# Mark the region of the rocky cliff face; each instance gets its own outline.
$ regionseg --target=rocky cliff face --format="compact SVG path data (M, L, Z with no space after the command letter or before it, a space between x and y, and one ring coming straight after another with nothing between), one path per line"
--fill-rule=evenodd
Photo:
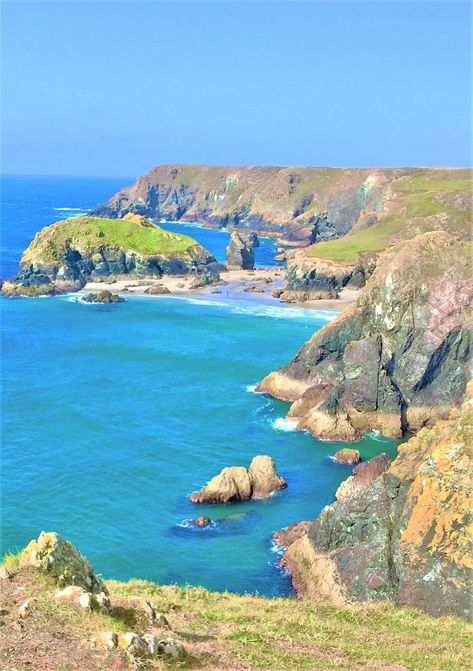
M469 179L469 172L458 170L394 169L342 169L275 167L227 167L192 165L165 165L157 167L117 194L106 204L96 209L94 215L110 217L121 217L130 212L158 219L197 220L216 226L244 227L305 243L336 239L352 230L364 229L392 216L393 203L404 202L399 208L405 210L405 201L410 199L418 181L434 178L436 184L435 191L444 194L446 182L453 181L455 193L469 190L464 184Z
M375 270L355 304L310 339L286 367L267 376L259 386L259 390L292 403L289 415L299 420L298 428L310 430L316 436L332 439L351 440L374 428L387 436L398 437L409 431L415 431L448 415L450 408L462 402L468 377L468 367L471 360L473 287L470 277L471 263L470 246L445 233L431 232L404 242L382 254Z
M471 590L473 575L473 564L470 548L472 525L470 501L470 489L473 476L473 406L469 403L446 420L439 420L432 429L425 428L399 448L399 455L387 470L380 475L376 463L366 475L361 471L340 488L336 503L326 507L308 531L290 545L283 556L283 564L291 571L294 584L299 593L326 603L342 604L352 600L369 601L391 600L397 604L418 607L434 615L454 613L467 618L471 616Z
M165 274L201 273L216 266L216 261L210 253L190 237L167 232L141 216L129 214L122 220L83 217L66 220L47 227L37 234L32 242L22 255L17 276L13 282L4 282L2 292L11 295L33 295L79 290L90 278L112 275L129 275L160 277Z
M234 270L238 269L253 270L255 258L253 249L259 246L258 238L254 232L249 232L233 231L231 234L230 242L226 249L226 265L228 270Z

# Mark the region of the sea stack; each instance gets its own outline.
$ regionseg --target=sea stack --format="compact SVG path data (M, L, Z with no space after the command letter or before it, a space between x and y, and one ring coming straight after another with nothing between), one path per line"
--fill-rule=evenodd
M226 249L226 264L228 270L254 270L254 248L259 247L259 241L256 233L252 232L233 231L231 234L230 242Z

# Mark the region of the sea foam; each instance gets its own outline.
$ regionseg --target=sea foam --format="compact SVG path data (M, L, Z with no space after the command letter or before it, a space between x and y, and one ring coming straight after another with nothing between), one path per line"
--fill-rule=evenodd
M271 422L272 427L276 430L284 431L285 432L289 432L296 431L298 420L285 417L279 417Z

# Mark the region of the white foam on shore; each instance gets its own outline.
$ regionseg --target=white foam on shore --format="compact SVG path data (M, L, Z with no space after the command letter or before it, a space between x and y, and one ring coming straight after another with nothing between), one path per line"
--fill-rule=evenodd
M273 429L288 432L296 431L297 423L298 425L298 420L290 418L284 417L279 417L271 422Z
M258 386L255 384L251 385L247 385L245 388L246 392L250 393L259 394L263 394L263 392L259 391L257 391L256 387Z
M171 296L167 295L168 298L173 298L186 301L195 305L201 305L225 307L231 312L235 314L245 314L260 317L267 317L279 319L306 319L332 321L339 313L334 311L306 309L307 308L282 307L263 303L251 302L245 302L234 299L228 299L228 301L203 299L186 296Z
M53 210L58 211L62 211L81 212L88 212L89 210L85 208L81 207L54 207Z

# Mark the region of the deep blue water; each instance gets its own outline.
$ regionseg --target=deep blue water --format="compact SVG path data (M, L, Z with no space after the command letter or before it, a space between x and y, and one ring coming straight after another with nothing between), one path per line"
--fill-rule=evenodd
M133 577L269 595L290 594L289 578L279 571L271 540L272 532L297 520L315 517L323 506L333 501L335 489L351 470L329 459L341 444L317 441L307 434L294 432L284 419L288 405L251 392L251 387L269 371L286 362L306 339L334 315L258 304L254 301L207 301L176 298L128 297L124 304L105 306L84 304L70 297L28 299L0 299L3 320L2 503L2 550L19 548L42 530L56 530L76 544L104 576L124 579ZM53 208L89 208L105 200L124 184L122 180L8 178L2 208L2 252L5 276L13 274L19 255L37 230L77 210L58 210ZM248 465L255 454L272 454L289 487L268 500L224 506L194 506L186 497L226 465ZM395 442L368 436L358 443L364 458L395 449ZM219 522L214 527L198 530L186 527L186 520L204 513Z

